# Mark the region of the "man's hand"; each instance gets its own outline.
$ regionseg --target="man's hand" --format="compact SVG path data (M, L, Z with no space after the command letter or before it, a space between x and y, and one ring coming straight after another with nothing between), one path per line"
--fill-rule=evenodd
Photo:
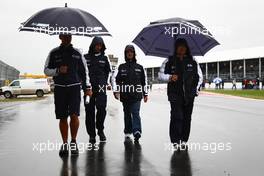
M65 66L60 66L59 69L59 73L62 74L66 74L68 71L68 66L63 65Z
M93 89L87 89L85 92L85 96L90 96L91 97L93 93L92 90Z
M171 81L175 82L176 81L178 80L178 75L171 75L170 80Z
M121 93L117 92L112 93L114 94L115 99L119 100L120 98L120 94Z
M144 102L145 104L148 100L148 96L144 96Z

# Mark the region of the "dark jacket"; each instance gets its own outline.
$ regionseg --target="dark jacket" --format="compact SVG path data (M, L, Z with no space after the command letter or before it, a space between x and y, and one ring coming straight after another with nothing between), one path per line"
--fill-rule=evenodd
M116 71L114 77L114 82L115 82L117 86L117 90L113 90L120 92L120 101L125 102L134 102L139 101L144 97L142 96L147 96L147 79L144 68L139 64L136 63L136 60L131 61L127 60L126 63L120 65Z
M94 92L102 91L102 90L106 91L105 89L107 84L108 84L109 75L111 72L111 68L110 63L108 59L104 54L105 49L105 45L102 38L100 37L95 37L90 45L88 53L85 55L84 56L86 60L89 71L89 75L91 84ZM99 44L97 43L102 43L103 47L101 53L95 53L94 50L96 44Z
M48 56L45 64L44 73L48 76L53 76L53 81L54 79L55 86L69 87L70 86L81 85L82 82L83 84L83 88L85 89L90 87L90 83L88 73L88 71L85 60L80 52L76 49L72 47L72 45L67 46L63 46L61 45L50 52ZM68 68L67 73L65 74L59 74L58 71L60 66L67 66Z
M184 99L187 103L195 97L199 80L198 68L197 63L191 56L187 56L189 57L185 57L182 61L176 57L171 57L169 58L167 63L166 63L164 72L165 74L174 75L178 75L178 80L174 82L168 82L167 92L169 101L175 101L180 97L184 97Z

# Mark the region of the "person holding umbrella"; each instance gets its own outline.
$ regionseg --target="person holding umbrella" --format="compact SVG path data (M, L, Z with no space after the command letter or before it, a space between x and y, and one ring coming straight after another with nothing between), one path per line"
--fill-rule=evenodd
M103 39L100 37L94 37L90 46L88 53L84 56L86 60L89 71L89 74L93 91L93 94L89 101L86 100L86 96L84 97L86 116L86 126L87 132L90 137L89 142L94 144L96 141L96 129L97 127L99 137L101 142L106 141L106 137L104 133L104 123L106 115L106 110L107 100L106 89L110 89L110 81L111 65L106 55L105 57L105 50L106 48ZM98 110L95 115L95 109Z
M59 37L61 41L61 45L50 52L48 56L45 64L44 73L48 76L52 76L53 78L55 87L54 92L55 109L56 119L60 119L59 126L63 142L63 143L59 152L59 156L66 156L69 154L68 137L68 128L70 125L71 138L70 147L72 155L78 155L78 148L76 140L78 130L79 126L79 121L78 117L80 114L80 108L81 94L80 92L82 83L84 91L86 96L91 96L92 94L91 87L89 79L87 66L84 58L80 52L71 45L72 36L67 34L60 34ZM67 116L70 116L70 123L68 124Z
M191 126L191 120L195 96L199 95L198 94L198 90L201 84L203 79L201 70L199 65L196 61L191 54L187 41L182 38L180 38L175 41L175 49L174 54L164 61L160 69L159 76L160 80L168 82L167 87L167 93L171 108L170 127L169 133L171 142L177 149L188 142Z
M189 137L194 98L197 93L197 90L202 82L202 73L198 63L194 60L193 56L204 56L206 53L219 44L219 43L207 29L197 20L193 20L176 17L177 18L172 18L154 21L142 29L133 41L146 55L152 56L163 57L167 58L161 66L159 74L159 79L168 82L168 96L171 106L171 111L170 134L171 142L178 146L177 144L188 141Z
M125 136L125 142L131 141L130 135L133 134L135 142L138 143L141 136L142 131L140 115L140 104L143 97L145 104L148 100L147 77L144 69L141 65L137 63L135 49L133 45L126 45L124 53L126 63L121 64L115 72L112 78L112 82L114 93L115 98L121 101L123 105L124 117L124 122L125 126L124 130Z
M60 119L60 128L63 141L63 144L59 154L62 155L68 155L68 146L67 142L68 136L68 125L67 118L70 114L71 118L70 124L72 140L71 145L71 149L76 148L70 152L73 154L78 154L78 150L76 141L76 137L79 125L79 121L78 119L80 108L80 85L82 84L86 96L92 96L92 89L90 84L87 65L85 59L79 51L72 47L71 42L71 35L85 36L89 37L100 36L111 36L111 35L102 23L93 15L81 9L68 7L67 3L65 3L65 7L57 7L47 8L39 11L23 22L19 28L19 31L24 31L42 33L50 35L59 35L62 42L60 46L52 50L47 58L44 71L46 75L53 77L55 84L55 90L54 94L55 102L55 110L57 119Z
M222 81L222 79L218 77L217 77L213 79L213 81L215 84L215 89L221 89L220 85Z

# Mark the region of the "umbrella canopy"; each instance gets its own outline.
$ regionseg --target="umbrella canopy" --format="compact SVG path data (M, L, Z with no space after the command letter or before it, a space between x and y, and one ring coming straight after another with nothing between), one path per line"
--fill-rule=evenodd
M179 38L183 38L187 41L190 48L191 54L194 56L204 56L208 51L214 47L219 44L213 37L211 33L197 20L188 20L180 18L172 18L170 19L162 20L153 22L142 30L133 41L135 44L139 46L146 55L149 55L161 57L167 57L173 55L174 49L175 40Z
M218 77L216 77L213 81L213 83L218 84L222 82L222 79Z
M111 35L101 22L91 14L85 11L75 8L69 8L66 3L64 7L50 8L42 10L29 18L26 22L22 23L22 25L19 29L19 31L27 31L43 33L51 35L67 34L76 35L89 36L89 37L106 35L111 36Z

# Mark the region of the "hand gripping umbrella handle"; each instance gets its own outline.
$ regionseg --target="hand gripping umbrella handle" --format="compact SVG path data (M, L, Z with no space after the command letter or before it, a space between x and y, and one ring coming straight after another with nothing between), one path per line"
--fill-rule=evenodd
M89 104L90 100L90 96L86 95L85 102L85 104Z

